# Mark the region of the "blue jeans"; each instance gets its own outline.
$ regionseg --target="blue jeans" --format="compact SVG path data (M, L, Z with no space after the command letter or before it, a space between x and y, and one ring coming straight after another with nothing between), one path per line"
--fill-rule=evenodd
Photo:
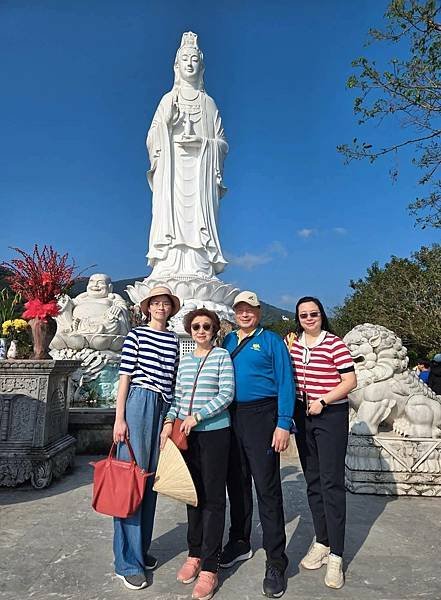
M156 505L156 493L152 488L155 477L151 476L147 480L145 492L142 502L138 510L128 518L114 518L114 537L113 544L115 571L118 575L134 575L144 572L144 560L151 543L154 517ZM138 465L149 472L156 471L159 454L159 440L164 412L167 407L158 393L144 388L132 386L129 390L125 410L125 419L128 426L131 445ZM118 443L117 457L122 460L131 460L125 443Z

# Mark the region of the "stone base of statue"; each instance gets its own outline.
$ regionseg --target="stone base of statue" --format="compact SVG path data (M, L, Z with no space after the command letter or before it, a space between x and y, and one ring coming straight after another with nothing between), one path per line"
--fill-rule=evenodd
M234 322L234 312L231 307L235 297L239 293L239 289L214 277L199 275L174 274L165 276L161 279L152 276L148 277L141 282L137 281L133 285L129 285L126 291L133 303L137 304L148 295L149 289L161 285L167 285L174 294L181 300L182 308L170 321L170 327L179 334L184 334L183 321L184 316L193 309L203 307L216 312L221 320Z
M73 360L81 362L81 367L72 376L73 393L71 406L103 408L115 406L119 375L120 352L94 350L89 347L79 351L71 349L51 350L50 355L56 360Z
M81 364L77 361L33 360L0 360L0 486L14 486L29 480L35 488L40 489L49 486L53 478L59 477L72 465L75 452L75 440L68 432L68 414L72 391L70 376Z
M350 435L346 457L346 488L354 493L384 495L441 496L441 439L421 438L404 438L392 433L383 433L371 436Z

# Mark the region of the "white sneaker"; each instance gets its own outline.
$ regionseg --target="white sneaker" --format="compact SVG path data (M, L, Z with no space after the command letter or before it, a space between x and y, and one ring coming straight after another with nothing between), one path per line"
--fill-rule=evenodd
M320 567L328 562L328 557L330 548L318 542L314 542L311 546L307 553L300 563L303 568L312 570L315 569L319 569Z
M342 557L333 554L329 554L328 558L327 569L325 579L325 585L331 588L335 589L339 589L343 586L345 582L343 570L343 564Z

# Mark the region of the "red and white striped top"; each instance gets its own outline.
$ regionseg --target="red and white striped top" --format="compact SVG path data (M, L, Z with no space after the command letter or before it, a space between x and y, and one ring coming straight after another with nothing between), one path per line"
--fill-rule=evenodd
M301 402L303 390L312 399L318 398L330 391L341 382L341 374L355 370L353 360L347 347L340 338L328 332L323 332L315 346L310 348L305 346L302 337L294 340L292 335L285 338L293 365L297 397ZM332 403L337 404L347 402L347 398Z

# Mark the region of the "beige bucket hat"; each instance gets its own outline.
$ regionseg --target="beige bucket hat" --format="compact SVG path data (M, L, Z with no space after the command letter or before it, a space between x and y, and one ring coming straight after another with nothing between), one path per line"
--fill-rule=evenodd
M166 286L156 286L149 291L147 296L142 299L139 304L142 312L146 315L147 313L147 309L148 301L155 296L168 295L171 299L173 306L171 316L176 315L179 310L181 306L180 301L178 297L172 294L171 290Z
M233 310L237 304L241 302L244 302L253 307L260 307L260 302L255 292L249 291L243 291L235 297L233 305Z
M160 453L154 481L153 490L157 492L185 503L196 507L198 503L197 495L195 487L189 471L181 452L171 440L167 439L164 449Z

